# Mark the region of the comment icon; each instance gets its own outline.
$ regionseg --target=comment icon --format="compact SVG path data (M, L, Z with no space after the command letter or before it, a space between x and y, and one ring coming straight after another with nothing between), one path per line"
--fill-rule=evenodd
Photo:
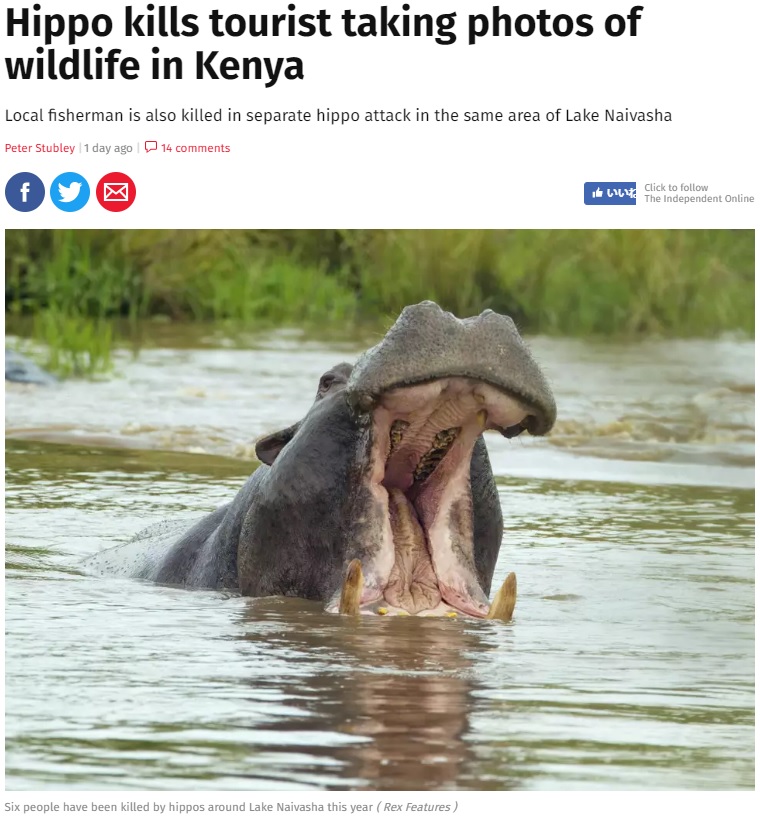
M157 141L145 141L144 145L146 153L157 150L158 146Z

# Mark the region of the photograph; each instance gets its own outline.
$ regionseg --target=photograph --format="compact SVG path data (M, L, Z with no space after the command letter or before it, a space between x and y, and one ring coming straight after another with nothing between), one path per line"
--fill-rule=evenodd
M277 812L294 811L296 793L547 791L755 790L755 230L749 229L586 227L572 229L166 228L161 224L133 226L108 212L110 227L77 226L65 211L51 228L37 223L5 229L5 789L30 792L205 792L276 791ZM63 174L61 200L80 196L83 184ZM235 794L228 810L252 811Z

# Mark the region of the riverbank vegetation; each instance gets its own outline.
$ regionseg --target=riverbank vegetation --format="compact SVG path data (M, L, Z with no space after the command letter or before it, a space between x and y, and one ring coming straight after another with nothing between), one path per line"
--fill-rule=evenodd
M178 231L11 230L6 232L6 313L12 319L27 316L34 337L50 349L47 365L60 372L91 374L109 368L115 318L128 328L145 319L224 322L248 330L273 326L355 325L390 321L404 305L430 298L459 315L471 315L489 308L512 315L523 332L581 336L712 336L728 330L754 335L754 236L751 230L517 230L495 231L374 230Z

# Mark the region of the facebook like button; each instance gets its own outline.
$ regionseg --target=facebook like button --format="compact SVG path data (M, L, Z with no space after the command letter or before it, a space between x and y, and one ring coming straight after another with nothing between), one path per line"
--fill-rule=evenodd
M585 182L584 187L584 205L636 205L636 182Z

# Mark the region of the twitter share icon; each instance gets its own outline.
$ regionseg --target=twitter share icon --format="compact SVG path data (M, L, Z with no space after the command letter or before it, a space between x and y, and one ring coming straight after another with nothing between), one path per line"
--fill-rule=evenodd
M66 212L75 212L85 206L90 196L90 189L87 180L78 173L69 172L61 174L54 179L50 188L50 198L57 208Z

